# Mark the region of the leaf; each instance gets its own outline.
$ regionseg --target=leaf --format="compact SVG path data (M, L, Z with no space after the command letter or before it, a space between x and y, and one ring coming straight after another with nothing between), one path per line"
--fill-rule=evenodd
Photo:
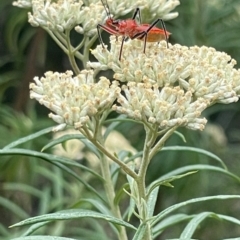
M219 162L223 168L227 170L227 167L223 161L216 155L210 152L203 149L193 147L179 146L172 146L168 147L164 147L160 150L163 151L190 151L203 154Z
M115 205L119 205L120 200L121 200L123 195L126 195L126 192L123 190L129 190L130 188L129 183L124 183L118 190L116 194L114 199L114 203Z
M194 165L190 165L179 168L167 173L160 178L165 178L176 175L186 172L190 171L207 170L214 171L218 172L223 173L233 178L239 182L240 182L240 178L236 175L232 173L227 170L220 168L221 167L212 166L205 164L192 164Z
M19 139L9 144L2 149L8 150L6 149L10 149L26 142L31 141L34 139L39 137L50 132L52 132L53 127L49 127L33 134L27 136Z
M174 131L174 134L178 135L182 140L185 144L187 142L185 136L183 134L178 131Z
M30 235L37 230L43 226L48 224L50 222L48 221L44 222L37 223L29 227L27 231L21 236L24 237L25 237Z
M184 174L172 176L169 177L165 175L161 177L157 180L156 180L150 184L149 189L147 194L149 195L155 188L161 185L169 186L168 184L173 181L177 179L179 179L189 175L192 174L196 173L198 171L190 171L192 172L188 172ZM170 187L172 186L171 184Z
M211 212L205 212L198 214L192 218L192 219L187 225L183 231L180 237L182 239L189 239L193 235L195 231L199 226L202 221L209 217L213 217L218 219L219 220L226 220L234 223L240 225L240 220L236 219L236 218L224 215L218 214Z
M26 218L30 216L20 207L8 199L5 198L0 196L0 205L6 208L12 212L16 215L21 218Z
M159 187L157 187L152 191L151 191L147 199L147 206L148 214L148 218L152 217L154 212L157 199L159 190Z
M40 198L42 194L42 191L38 189L27 184L15 182L10 182L12 183L4 183L2 187L4 190L11 191L19 191L24 192L30 195L34 196L38 198Z
M92 174L98 178L100 180L104 182L104 180L101 176L91 169L80 164L75 161L69 159L64 157L62 157L47 153L42 153L37 151L24 149L19 148L9 149L5 149L5 148L0 150L0 155L21 155L35 157L39 158L51 163L57 162L62 164L74 166L86 171Z
M142 240L146 231L146 224L144 223L140 225L137 230L132 240Z
M104 122L112 121L112 122L107 128L105 132L103 137L104 137L105 140L111 132L120 124L126 119L127 119L126 115L119 115L117 118L108 120Z
M154 239L160 234L164 231L164 229L168 228L168 227L176 224L180 222L185 221L192 218L192 216L191 215L181 214L176 214L166 218L160 222L155 226L153 227L153 231Z
M51 148L56 145L60 144L69 140L76 139L84 139L85 137L83 135L79 134L67 134L65 135L60 137L56 139L51 140L51 142L44 146L41 151L43 152L44 151L50 148Z
M110 215L111 213L107 207L103 204L100 202L93 199L80 199L73 207L75 208L80 206L80 204L85 202L89 203L93 206L100 212L104 214Z
M7 150L0 150L0 155L25 155L39 158L47 161L63 170L67 172L82 183L88 190L92 192L102 200L105 202L105 199L101 196L99 192L97 191L77 174L71 169L64 165L65 164L75 166L87 171L91 173L95 176L102 181L105 181L101 176L89 168L86 167L74 161L70 160L67 158L57 156L50 154L43 153L31 150L19 149L11 149Z
M198 214L192 218L190 222L187 225L181 234L180 239L186 239L191 238L194 233L196 229L203 220L205 220L205 219L215 213L209 212L203 212L199 214Z
M44 240L42 239L47 240L76 240L78 239L69 238L54 236L39 235L37 236L30 236L20 237L12 239L10 240Z
M132 225L122 220L109 215L107 215L92 211L88 210L74 209L70 209L68 210L64 210L59 212L47 214L26 219L9 227L17 227L32 224L48 221L63 220L68 220L84 218L93 218L105 220L109 222L127 227L136 230L136 228Z
M211 196L196 198L192 199L176 204L173 205L167 208L158 214L153 218L152 225L154 225L161 220L167 215L176 210L184 206L194 203L207 201L212 200L222 200L229 199L240 198L240 195L219 195L215 196Z

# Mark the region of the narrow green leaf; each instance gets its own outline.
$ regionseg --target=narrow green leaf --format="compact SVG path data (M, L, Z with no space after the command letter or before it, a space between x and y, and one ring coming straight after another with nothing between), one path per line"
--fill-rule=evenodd
M61 144L64 142L68 141L69 140L76 139L80 140L81 139L85 139L85 137L81 134L67 134L65 135L60 137L56 139L51 140L51 142L46 145L42 148L42 152L50 148L51 148L56 145Z
M99 201L97 201L93 199L82 199L84 198L80 199L77 203L75 203L73 207L75 208L80 206L82 202L83 203L86 202L91 204L93 206L100 212L104 214L109 215L111 214L110 210L103 204Z
M234 223L240 225L240 220L230 216L219 214L214 214L217 215L218 219L220 219Z
M196 198L185 201L171 206L164 210L158 214L153 218L152 225L154 225L161 220L166 216L172 212L184 206L194 203L202 202L212 200L218 200L235 199L235 198L237 199L239 198L240 200L240 195L219 195L215 196L211 196Z
M122 220L109 215L105 215L100 213L88 210L74 209L70 209L68 210L64 210L59 212L47 214L26 219L9 227L17 227L42 222L49 221L64 220L68 220L84 218L93 218L105 220L109 222L127 227L132 229L136 229L134 226Z
M0 205L6 208L12 212L12 213L21 218L28 218L29 216L23 209L8 199L5 198L0 196Z
M178 135L182 140L185 144L187 142L185 136L183 134L178 131L174 131L174 134Z
M179 175L169 176L165 175L156 180L150 184L149 189L147 194L149 195L155 188L161 185L170 186L170 187L173 186L169 183L171 182L178 179L182 178L191 174L193 174L197 172L198 171L190 171L192 172L188 172L184 174Z
M158 179L162 179L173 176L178 175L185 172L194 171L203 170L214 171L218 172L223 173L233 178L239 182L240 182L240 177L230 172L229 171L222 168L205 164L192 164L194 165L190 165L179 168L167 173L160 178Z
M86 147L100 159L101 159L101 154L95 146L87 139L83 139L81 140L85 145Z
M98 178L100 180L104 182L104 180L101 176L91 169L80 164L75 161L69 159L64 157L57 156L52 154L44 153L32 150L23 149L19 148L15 148L13 149L1 149L0 151L0 155L21 155L34 157L39 158L51 163L57 162L63 164L74 166L86 171L92 174Z
M4 183L2 187L4 190L11 191L19 191L24 192L31 195L36 197L39 198L41 197L42 193L42 191L32 186L26 184L14 182L10 182L12 183Z
M53 127L49 127L47 128L42 130L27 136L19 139L9 144L2 149L8 150L6 149L10 149L26 142L31 141L34 139L39 137L45 134L52 132Z
M181 222L186 221L192 218L194 216L183 214L177 214L173 215L164 219L153 227L153 233L154 239L160 234L167 228L171 226Z
M69 238L54 236L39 235L37 236L32 236L20 237L12 239L10 240L76 240L78 239Z
M209 212L203 212L199 214L198 214L192 218L190 222L187 225L183 231L180 236L180 239L188 239L192 237L196 229L202 221L209 217L210 216L214 214L215 213Z
M50 222L48 221L44 222L37 223L29 227L27 231L21 236L24 237L25 237L30 235L43 226L48 224Z
M234 238L222 239L225 240L240 240L240 237L236 237L238 238Z
M114 199L114 203L115 205L119 205L120 200L121 200L123 195L126 195L126 192L123 190L127 190L127 192L130 188L129 183L124 183L118 190L116 194Z
M8 239L7 237L10 236L11 236L10 233L9 229L7 229L1 222L0 224L0 236L2 237L6 237Z
M162 151L190 151L203 154L215 160L220 163L222 167L226 170L227 170L227 167L223 161L216 155L206 150L198 148L193 147L181 146L171 146L167 147L163 147L161 150Z
M211 217L220 220L224 220L240 225L240 220L237 219L233 217L220 214L217 214L213 212L202 212L202 213L195 215L192 219L187 225L181 234L180 238L187 239L191 237L193 237L192 236L197 228L198 228L201 222L207 218Z
M111 119L109 120L113 122L107 127L107 128L104 134L104 138L105 140L112 131L113 130L120 124L121 124L121 122L125 119L127 119L126 115L119 115L118 117L114 119ZM107 119L106 123L108 121Z
M156 187L149 195L147 199L147 204L148 214L148 218L152 217L154 212L157 199L159 190L159 187Z
M96 190L89 184L85 181L77 174L69 168L66 166L62 164L57 162L55 162L51 163L57 166L61 169L67 172L72 176L74 177L83 184L86 188L86 189L90 191L100 198L102 201L106 203L106 201L97 190Z
M141 224L138 228L132 240L142 240L146 231L146 224Z
M57 156L50 154L43 153L31 150L19 149L14 149L4 150L0 150L0 155L26 155L28 156L37 157L51 163L52 164L67 172L82 183L83 184L84 184L87 189L95 194L102 200L105 201L105 199L100 195L98 191L97 191L90 185L80 177L72 170L63 164L65 164L75 166L87 171L91 173L101 180L104 181L104 179L99 175L95 172L89 168L77 163L76 161L70 160L67 158Z

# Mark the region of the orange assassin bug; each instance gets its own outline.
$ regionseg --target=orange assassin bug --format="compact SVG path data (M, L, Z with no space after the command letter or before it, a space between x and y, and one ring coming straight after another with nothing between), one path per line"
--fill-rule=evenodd
M119 60L121 60L122 51L123 49L123 44L126 38L134 39L138 39L144 41L143 53L145 53L146 46L146 42L158 42L165 39L167 44L168 49L168 40L170 33L166 29L164 22L161 18L156 19L152 24L140 24L135 21L138 14L140 21L141 19L140 9L137 7L134 13L132 19L121 20L119 19L114 20L111 16L109 8L107 1L105 3L101 0L106 12L108 17L104 24L98 24L97 26L98 36L103 48L105 48L103 42L100 32L100 28L111 34L115 35L116 37L123 36L119 56ZM160 21L163 29L154 26Z

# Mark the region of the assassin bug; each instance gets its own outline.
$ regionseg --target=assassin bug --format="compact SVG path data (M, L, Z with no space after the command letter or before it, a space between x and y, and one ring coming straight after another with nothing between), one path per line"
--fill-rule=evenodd
M100 32L100 28L111 34L115 35L116 37L123 36L119 55L119 60L121 60L122 51L123 49L123 44L126 38L134 39L138 39L144 41L143 53L145 53L146 47L146 42L158 42L165 39L167 44L168 49L168 40L170 33L166 29L164 22L161 18L156 19L152 24L140 24L135 21L138 14L140 21L141 19L140 9L137 7L134 13L132 19L121 20L119 19L114 20L111 16L109 8L107 1L105 3L101 0L108 17L104 24L98 24L97 27L99 39L101 43L103 48L105 48L103 42ZM163 30L154 26L160 21L162 25Z

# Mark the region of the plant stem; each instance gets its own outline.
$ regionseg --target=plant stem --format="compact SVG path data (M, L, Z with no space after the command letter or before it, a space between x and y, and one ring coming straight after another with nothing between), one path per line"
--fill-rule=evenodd
M105 182L104 186L108 200L110 207L111 211L115 217L119 218L117 219L122 219L122 216L120 211L119 206L114 204L115 194L115 192L111 176L109 162L105 155L104 154L101 160L101 169L104 180L105 178ZM118 235L119 240L126 240L128 239L125 228L121 226L119 229Z
M172 134L176 129L178 127L174 127L168 130L157 143L155 143L158 136L157 127L155 126L149 128L145 125L146 132L146 136L144 145L143 154L142 160L138 175L136 179L138 191L138 203L137 205L140 217L142 222L146 224L146 231L144 235L143 240L151 240L152 238L151 226L147 218L149 217L148 214L148 209L146 209L148 198L147 200L146 186L146 182L145 182L147 170L149 165L150 161L153 157L163 146L166 141ZM145 205L143 205L143 200L145 203Z
M151 158L150 157L150 152L153 145L155 141L157 136L153 133L157 131L152 131L146 128L146 136L144 146L142 159L138 175L137 180L137 184L139 188L139 197L144 199L146 198L145 183L146 172Z
M83 127L84 131L87 136L87 137L94 145L98 147L98 149L102 152L100 162L102 176L104 179L104 186L108 201L111 211L113 215L114 216L119 219L123 219L120 210L119 206L116 204L114 204L115 194L114 184L113 183L110 170L109 161L106 154L106 150L108 152L104 146L104 141L102 135L101 127L99 124L99 119L96 117L94 122L95 128L94 134L91 134L87 128ZM119 227L118 236L119 240L128 240L126 229L122 226ZM103 148L99 149L100 145Z
M72 50L72 46L70 40L70 32L68 29L66 32L67 44L68 50L68 54L67 54L69 58L69 60L73 69L75 73L75 74L79 74L80 72L80 71L77 65L75 58L74 52Z
M147 200L146 189L146 185L145 181L147 169L151 158L150 157L150 152L153 145L157 138L156 129L148 128L145 124L146 134L145 142L144 144L143 155L139 171L138 176L136 180L138 189L138 194L139 199L138 200L139 206L137 206L138 208L139 214L142 220L142 222L146 222L146 231L144 235L143 240L150 240L152 239L151 228L150 224L147 220L148 215L147 217L146 211L147 209L142 206L142 200L144 200L146 204Z

